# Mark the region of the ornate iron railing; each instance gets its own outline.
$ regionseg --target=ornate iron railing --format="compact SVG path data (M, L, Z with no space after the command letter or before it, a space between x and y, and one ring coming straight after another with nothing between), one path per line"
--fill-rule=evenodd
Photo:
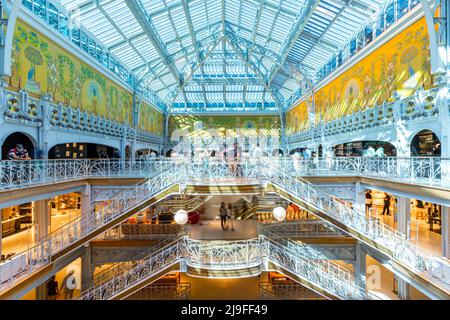
M177 224L172 223L170 224L137 224L123 223L104 232L101 237L104 239L112 240L117 239L145 239L145 240L166 238L167 237L179 234L183 227Z
M280 165L294 174L301 176L354 176L371 177L408 183L428 185L450 188L450 158L432 157L409 157L405 158L401 157L336 157L334 158L316 158L308 160L292 159L287 158L279 159Z
M157 160L133 161L125 161L110 159L79 159L75 160L34 160L0 161L0 190L11 190L42 185L52 184L60 182L99 177L147 178L157 174L163 166L168 165L170 161Z
M223 270L230 269L255 267L261 264L260 239L254 239L238 241L205 241L189 239L189 244L187 248L189 259L186 265L196 268L202 268Z
M285 238L301 238L324 237L338 237L343 236L346 234L331 224L319 219L309 220L311 219L300 219L302 220L287 221L268 224L264 224L264 229L269 231L277 235L281 236Z
M156 275L167 268L181 261L186 255L186 247L185 243L187 238L181 238L149 255L141 260L132 262L125 268L119 268L112 271L107 279L83 291L78 298L80 300L108 300L127 290L151 277Z
M168 283L157 283L151 284L140 290L126 299L128 300L185 300L189 299L191 288L191 284L187 282L181 282L179 283L170 284Z
M169 267L177 263L184 262L190 266L208 269L234 269L252 267L262 264L264 260L269 260L275 263L324 290L342 299L361 299L365 297L365 293L355 285L354 277L346 270L330 262L307 259L291 247L287 247L261 234L260 238L237 241L201 241L183 237L137 261L128 263L126 267L114 268L107 272L107 277L81 293L78 299L87 300L102 300L111 299L154 276L160 273Z
M83 283L82 291L86 290L93 286L100 284L111 278L116 274L120 273L124 270L129 269L135 262L144 258L160 250L170 244L184 237L189 235L190 229L188 226L186 226L177 230L179 231L173 234L168 234L164 237L159 238L157 242L145 248L133 257L130 258L129 261L121 262L116 262L112 264L107 268L103 269L102 271L95 274L91 280L91 281Z
M364 212L357 210L346 205L336 197L314 188L310 183L298 177L292 176L292 172L289 168L284 166L284 162L271 162L268 166L264 168L266 179L282 189L326 215L363 235L372 241L384 247L388 251L392 258L407 266L409 269L428 277L431 280L436 279L442 281L442 285L446 286L450 285L450 264L442 258L434 256L426 251L419 249L405 239L405 235L369 216L366 216Z
M159 175L122 192L121 196L114 199L103 206L98 207L88 212L83 212L80 216L52 232L33 247L25 251L14 256L24 256L27 260L21 267L20 272L9 272L7 268L2 268L2 277L3 281L0 285L0 290L12 285L19 279L35 271L50 262L51 256L77 242L103 226L112 222L133 208L136 207L152 197L167 189L179 181L180 177L177 167L173 162L158 162L157 171ZM13 260L7 261L2 265L12 264Z
M301 176L346 176L351 175L371 177L398 181L412 184L431 185L450 189L450 158L430 157L352 157L318 158L307 160L301 160L293 158L274 158L270 157L261 159L242 160L237 163L235 172L231 171L228 163L219 159L203 161L190 161L186 159L151 159L128 161L101 159L53 160L0 161L0 190L11 190L74 180L101 177L134 178L148 178L158 173L162 166L172 164L178 166L178 170L185 173L189 172L189 176L185 176L185 180L196 184L209 183L245 183L261 180L260 168L267 166L268 161L277 167L281 166L293 174Z
M292 282L290 281L285 283L281 282L279 283L259 282L260 295L260 299L265 300L315 300L324 299L323 297L298 283Z

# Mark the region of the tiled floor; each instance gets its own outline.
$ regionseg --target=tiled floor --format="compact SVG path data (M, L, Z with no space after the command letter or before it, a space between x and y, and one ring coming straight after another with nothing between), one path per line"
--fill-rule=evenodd
M2 254L17 253L25 251L29 247L33 246L34 242L35 226L32 226L31 228L12 235L2 239ZM63 225L69 222L69 215L55 215L51 217L51 228L50 232L54 231ZM72 220L75 216L71 216Z
M221 228L221 224L219 220L202 220L201 224L191 225L191 238L201 240L236 240L249 239L257 237L256 226L256 222L251 220L246 220L244 221L240 220L228 221L229 229L225 231ZM232 223L235 231L232 231L231 227Z
M410 228L411 232L410 237L410 242L418 246L418 247L436 255L441 256L442 252L441 234L429 230L429 224L425 220L421 219L417 219L413 216L411 217ZM396 223L392 215L379 215L380 220L394 229L396 227ZM417 229L419 235L417 239Z

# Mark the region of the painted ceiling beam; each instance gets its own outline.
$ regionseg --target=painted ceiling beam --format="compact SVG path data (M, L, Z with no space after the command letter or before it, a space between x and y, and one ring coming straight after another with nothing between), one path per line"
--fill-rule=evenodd
M305 4L295 21L293 27L292 27L286 40L285 39L285 44L281 52L281 58L279 63L273 65L268 75L267 83L269 87L273 79L278 71L284 63L290 51L300 36L316 8L320 1L321 0L307 0Z
M127 5L145 32L150 41L158 53L160 57L164 63L168 68L175 79L180 86L183 82L183 78L174 65L165 45L158 34L153 24L151 19L148 15L145 8L140 0L125 0Z

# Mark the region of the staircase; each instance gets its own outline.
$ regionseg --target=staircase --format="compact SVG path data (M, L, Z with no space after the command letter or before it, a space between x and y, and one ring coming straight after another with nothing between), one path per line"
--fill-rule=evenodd
M106 273L108 277L103 277L89 288L83 291L77 299L88 300L99 300L122 299L127 297L155 281L170 270L180 270L182 264L186 263L188 271L194 275L211 277L238 276L241 271L243 275L260 273L260 266L269 263L269 270L280 270L313 290L333 299L360 299L365 297L365 292L355 285L355 280L351 273L340 267L328 261L317 261L310 256L305 257L306 251L296 250L295 243L287 247L289 240L281 241L262 235L258 238L238 241L203 241L191 239L185 236L148 255L140 260L128 263L126 268L114 268Z
M259 215L268 213L270 216L274 208L278 206L285 206L287 202L283 200L277 195L271 194L267 194L263 196L257 196L253 197L250 207L243 206L237 209L239 210L236 219L239 220L255 219L259 220Z
M2 282L0 286L0 298L5 298L15 294L18 283L52 263L57 259L61 257L119 223L133 214L139 212L172 193L179 192L176 184L178 180L177 167L172 163L166 163L160 162L159 175L136 185L132 188L123 191L121 197L112 200L106 205L81 214L77 219L73 220L51 233L30 249L14 256L11 261L2 265ZM17 264L17 260L21 262L19 268L15 267L13 272L7 273L8 269L6 266L9 262L13 271L13 264Z
M196 196L192 196L185 198L184 199L179 196L176 196L176 195L162 201L158 204L158 206L163 207L172 208L174 212L175 212L181 209L188 211L193 211L196 209L205 202L209 200L212 197L208 196L204 196L200 195Z
M450 298L450 265L448 261L419 249L406 240L405 235L371 217L367 217L363 212L345 205L340 199L312 187L310 183L300 178L291 176L289 167L284 162L268 161L268 166L264 168L264 174L270 182L272 190L290 201L295 202L312 213L326 220L352 236L387 255L397 264L406 268L422 278L435 288L442 297Z

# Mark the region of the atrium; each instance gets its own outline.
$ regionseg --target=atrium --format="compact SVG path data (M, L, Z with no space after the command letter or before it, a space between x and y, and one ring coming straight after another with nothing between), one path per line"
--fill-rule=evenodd
M450 300L450 27L450 0L1 0L0 81L0 300Z

